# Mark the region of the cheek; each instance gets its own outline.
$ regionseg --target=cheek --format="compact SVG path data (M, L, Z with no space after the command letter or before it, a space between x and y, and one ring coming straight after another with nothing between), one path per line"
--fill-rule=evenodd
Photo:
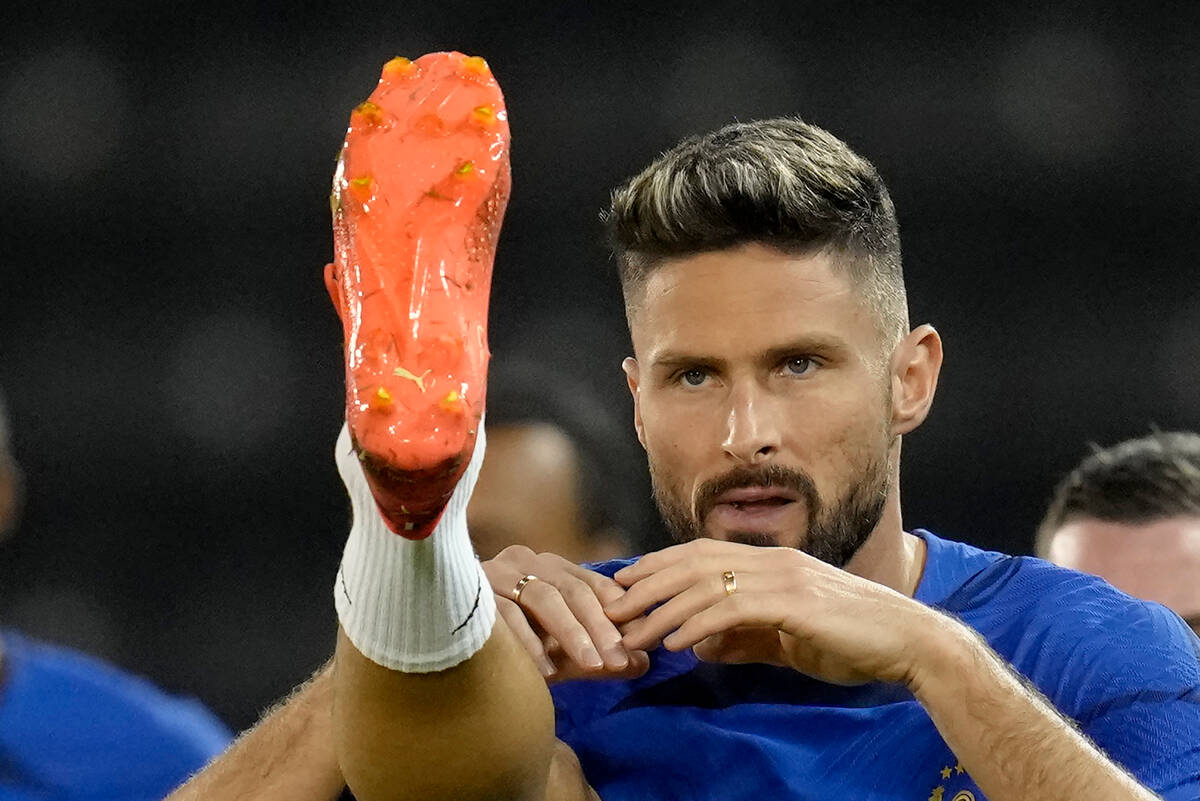
M687 477L697 473L711 448L711 437L707 432L701 431L702 425L694 415L676 405L656 402L657 398L643 398L641 409L643 433L648 458L661 478L668 478L672 485L682 485Z
M794 447L823 499L829 499L841 495L849 481L857 478L871 461L886 458L887 440L885 424L880 405L873 398L869 404L859 400L828 400L802 418L797 416L790 432L796 438Z

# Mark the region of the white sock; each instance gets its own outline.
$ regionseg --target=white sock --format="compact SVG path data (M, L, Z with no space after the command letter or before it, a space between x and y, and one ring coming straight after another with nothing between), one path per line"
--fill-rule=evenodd
M466 524L466 508L483 460L486 439L481 421L474 453L432 535L416 542L389 531L378 510L344 424L336 446L336 463L353 505L353 522L335 584L335 605L343 631L362 654L380 665L397 671L421 673L445 670L468 659L484 645L492 630L497 612L492 590L471 545Z

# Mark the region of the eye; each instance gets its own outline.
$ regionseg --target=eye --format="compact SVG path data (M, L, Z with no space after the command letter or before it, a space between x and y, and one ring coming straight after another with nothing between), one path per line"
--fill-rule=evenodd
M784 362L783 367L785 374L793 376L802 376L811 373L816 366L816 362L811 357L793 357L788 359Z
M702 385L707 377L706 371L694 368L683 371L679 374L679 378L685 385L695 387Z

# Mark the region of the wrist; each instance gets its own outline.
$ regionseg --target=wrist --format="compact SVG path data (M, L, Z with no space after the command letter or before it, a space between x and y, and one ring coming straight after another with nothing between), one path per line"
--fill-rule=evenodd
M913 657L906 675L905 684L915 697L924 704L947 688L962 688L964 678L978 673L987 659L988 647L973 630L953 618L932 609L927 609L928 614L917 633L911 651Z

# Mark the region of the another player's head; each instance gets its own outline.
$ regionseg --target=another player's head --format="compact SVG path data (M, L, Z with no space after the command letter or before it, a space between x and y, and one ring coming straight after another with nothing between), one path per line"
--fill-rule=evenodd
M1036 554L1064 566L1097 575L1127 593L1171 607L1200 634L1200 435L1191 432L1155 433L1093 452L1061 481L1037 533Z
M21 473L12 451L9 430L9 422L6 411L3 395L0 393L0 541L4 540L16 527L22 494L21 489Z
M674 535L682 540L702 536L752 543L797 546L833 564L844 565L870 536L891 504L899 528L896 494L899 437L922 423L931 401L941 358L940 340L928 325L909 332L897 218L887 191L875 168L831 134L794 118L733 125L680 143L615 192L606 219L618 264L635 355L624 364L635 402L636 428L649 458L657 503Z
M575 561L598 561L627 553L639 523L640 498L632 479L636 472L636 452L624 444L623 432L607 410L590 394L566 377L536 363L495 361L489 370L486 455L468 510L468 528L479 556L487 560L508 545L523 544L538 552L548 551Z

